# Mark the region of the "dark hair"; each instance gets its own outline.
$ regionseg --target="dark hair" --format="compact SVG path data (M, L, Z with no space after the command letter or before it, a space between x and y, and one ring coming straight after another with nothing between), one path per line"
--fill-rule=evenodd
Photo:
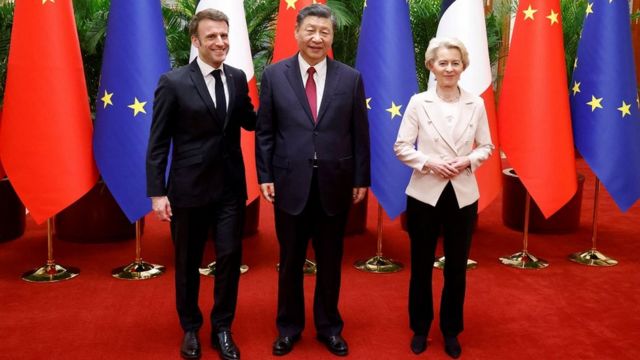
M307 6L300 10L297 16L296 21L296 27L300 26L306 17L310 16L314 16L331 20L334 32L337 26L335 17L333 13L329 7L323 4L312 4Z
M192 18L189 24L189 36L197 36L198 32L198 28L199 22L206 19L214 21L224 21L229 27L229 19L227 15L221 11L214 9L209 8L201 11L195 14Z

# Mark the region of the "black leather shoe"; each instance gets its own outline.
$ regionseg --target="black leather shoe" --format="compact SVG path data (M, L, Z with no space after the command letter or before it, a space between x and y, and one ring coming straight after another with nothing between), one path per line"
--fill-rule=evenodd
M272 351L273 355L278 356L282 356L288 354L292 350L294 343L300 339L300 334L292 336L279 336L273 344Z
M462 351L461 346L457 338L458 337L452 336L454 337L446 337L444 338L445 344L445 352L452 358L456 359L460 357Z
M211 343L214 348L218 350L221 359L226 360L240 360L240 352L238 348L234 342L230 330L224 330L212 335Z
M324 343L328 350L332 353L339 356L344 356L348 355L348 346L346 342L342 336L338 335L326 337L318 335L318 339L320 342Z
M420 354L426 350L427 346L427 337L423 335L414 335L411 341L411 346L410 344L411 349L414 354Z
M182 358L187 359L199 359L201 355L201 348L197 332L195 331L185 331L180 351Z

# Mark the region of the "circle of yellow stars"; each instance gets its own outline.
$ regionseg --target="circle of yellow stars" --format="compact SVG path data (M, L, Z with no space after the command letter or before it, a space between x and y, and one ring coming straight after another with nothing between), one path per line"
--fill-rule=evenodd
M591 100L586 103L586 105L590 106L592 113L598 109L604 109L603 101L605 97L598 97L592 94L591 96ZM631 116L631 103L627 104L623 99L621 106L616 108L621 113L621 117L623 118L628 115ZM587 7L585 11L585 16L587 19L590 14L594 14L594 2L590 3L587 3ZM580 87L582 83L574 80L574 83L572 87L573 96L576 96L576 94L581 92ZM531 19L533 19L533 14L538 10L533 10L530 5L529 9L525 10L525 20L530 13ZM640 110L640 95L636 97L636 101L638 109ZM573 64L574 69L578 67L578 59L577 56ZM613 0L609 0L609 4L613 2ZM548 19L551 15L547 17ZM553 25L553 19L552 22Z
M145 108L147 101L141 101L134 96L134 100L132 104L127 105L127 107L133 110L133 116L135 117L140 113L147 114ZM113 92L109 93L105 88L103 96L99 99L103 102L103 108L105 109L109 106L114 106L112 98L114 94Z
M384 110L390 113L391 120L393 120L396 116L401 117L402 117L402 113L400 111L403 105L401 104L396 104L393 100L390 107ZM369 111L370 110L372 109L371 104L372 98L370 97L366 99L366 107Z

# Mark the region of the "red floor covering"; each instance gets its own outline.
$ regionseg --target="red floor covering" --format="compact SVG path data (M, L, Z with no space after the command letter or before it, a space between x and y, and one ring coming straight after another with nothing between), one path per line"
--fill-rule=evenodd
M594 176L580 163L580 171L586 175L580 228L577 232L563 235L530 235L529 248L532 253L549 261L550 266L543 270L518 270L501 265L496 258L522 250L522 234L502 225L500 198L481 214L471 253L480 266L469 272L464 331L460 337L464 359L640 359L640 221L640 206L636 206L626 213L621 214L606 192L602 192L599 214L599 249L621 262L612 268L596 268L579 265L566 260L569 253L590 249ZM20 280L21 273L44 262L46 255L46 230L29 219L27 233L19 239L0 244L0 359L178 359L181 333L174 308L172 250L167 226L148 216L143 242L143 258L148 261L167 265L167 273L160 278L137 282L117 280L110 276L111 269L133 260L134 241L102 244L55 242L55 258L59 263L79 267L82 274L73 280L51 284L33 284ZM437 325L432 326L428 350L418 357L410 353L407 307L408 271L383 275L358 272L350 265L357 259L374 255L377 202L370 198L367 233L346 238L341 307L345 323L344 336L350 344L350 359L446 359ZM271 359L271 344L276 335L275 325L277 243L274 236L272 211L269 204L262 203L259 234L246 239L244 260L251 270L242 276L237 315L233 330L244 359ZM310 309L314 277L306 277L307 329L287 359L334 359L316 340ZM398 221L385 220L384 225L384 255L409 264L408 239ZM203 279L200 303L206 315L212 303L212 280ZM214 359L218 356L208 343L210 326L207 322L201 332L204 358ZM435 294L438 299L443 276L437 270L434 274ZM214 256L209 250L206 261Z

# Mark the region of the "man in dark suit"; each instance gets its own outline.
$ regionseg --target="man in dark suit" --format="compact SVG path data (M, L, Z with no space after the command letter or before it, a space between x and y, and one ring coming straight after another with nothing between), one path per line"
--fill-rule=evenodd
M272 350L274 355L284 355L290 352L304 329L303 269L308 241L311 239L317 262L317 277L313 310L318 339L335 355L348 355L348 345L341 335L343 322L338 309L344 232L351 203L362 201L370 182L368 120L362 80L358 71L326 57L332 43L336 20L326 5L314 4L301 10L297 18L295 34L299 49L299 54L267 67L261 79L261 92L256 133L256 158L259 182L263 196L274 204L276 232L280 246L280 264L277 317L276 322L279 333Z
M213 228L216 257L216 273L214 287L214 304L211 314L212 331L211 341L223 359L239 359L240 353L231 336L230 331L235 312L241 261L241 241L244 219L245 201L247 197L245 175L240 143L240 126L250 131L255 128L256 116L249 98L246 76L241 70L223 64L229 49L229 25L227 16L220 11L208 9L195 14L189 26L192 43L198 50L198 57L188 65L161 75L155 95L153 117L147 157L147 194L152 198L153 210L161 220L170 222L171 233L175 249L175 264L176 302L180 323L184 331L181 353L183 358L199 358L201 354L198 332L203 322L202 314L198 306L199 282L199 268L209 230ZM167 182L164 176L172 143L171 165Z

